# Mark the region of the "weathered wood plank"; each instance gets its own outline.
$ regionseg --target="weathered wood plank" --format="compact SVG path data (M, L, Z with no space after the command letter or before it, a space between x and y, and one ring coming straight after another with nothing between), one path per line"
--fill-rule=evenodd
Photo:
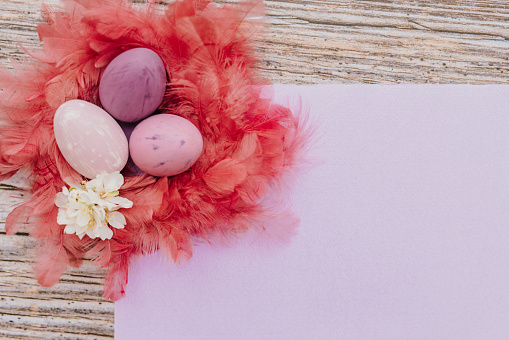
M482 1L397 1L329 1L303 0L299 1L266 1L269 21L272 26L262 50L266 55L266 60L261 66L268 77L275 82L308 83L337 82L351 83L355 82L470 83L507 83L508 61L509 9L507 3L499 0L487 3ZM22 53L16 41L29 48L37 46L38 42L34 29L38 18L39 0L21 1L8 0L2 3L0 18L0 60L9 56L20 57ZM56 3L52 0L47 3Z
M399 1L282 0L265 2L268 8L267 18L271 26L260 49L266 56L260 66L265 75L275 83L325 83L329 82L354 83L507 83L509 71L509 3L502 0L485 1L481 0L413 0ZM15 188L27 186L21 175L0 186L0 338L13 339L103 339L113 337L113 303L101 300L103 272L87 261L81 269L70 269L56 286L49 288L39 287L32 277L32 251L35 243L23 233L12 236L6 235L3 223L8 212L20 200L12 196L23 195ZM17 43L31 49L40 45L34 28L40 19L41 0L1 0L0 5L0 63L7 64L10 57L19 59L24 55ZM49 4L56 4L59 0L45 0Z

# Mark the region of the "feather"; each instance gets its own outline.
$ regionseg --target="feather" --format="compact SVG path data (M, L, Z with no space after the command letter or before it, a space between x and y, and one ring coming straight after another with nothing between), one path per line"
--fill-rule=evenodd
M260 198L266 195L268 190L267 182L267 178L263 176L256 175L252 175L247 177L245 181L237 188L237 192L240 198L247 204L257 204Z
M127 252L132 248L132 244L129 242L125 243L125 236L129 234L124 231L116 229L114 232L114 238L107 240L100 240L96 242L85 254L86 257L92 257L94 263L102 267L107 267L121 254ZM93 240L91 240L89 244L93 244Z
M37 64L28 60L23 60L23 64L28 65L24 70L17 61L13 59L10 59L14 72L12 72L4 66L0 65L0 90L3 90L0 94L0 103L3 105L14 105L26 107L25 99L36 98L42 95L45 77L47 73L51 70L48 66Z
M68 258L67 253L63 244L63 235L61 234L46 240L46 241L42 248L38 251L39 258L34 269L36 278L40 285L44 287L48 287L52 286L58 282L62 273L66 270L68 263Z
M78 268L82 263L86 253L86 249L90 248L91 244L92 244L92 240L86 238L82 239L78 238L74 235L64 233L62 234L63 240L63 244L67 252L69 265Z
M46 213L42 213L38 215L33 214L30 219L30 236L40 239L44 239L53 237L54 235L58 235L63 229L61 225L56 222L57 218L58 210L55 206L53 209L54 204L46 208L52 207L50 211Z
M108 240L99 240L91 249L87 251L86 256L93 256L93 262L98 265L102 267L107 267L110 263L113 257L112 245L110 244L114 241Z
M245 166L236 160L228 158L221 161L212 167L203 175L203 179L210 188L218 193L232 193L235 189L236 186L240 184L246 179L247 173Z
M45 90L45 96L48 103L52 108L57 109L60 105L69 100L78 98L78 90L76 82L77 80L72 71L68 71L65 73L59 74L47 82Z
M28 203L25 203L18 206L10 212L6 219L5 224L5 230L7 234L12 235L16 233L25 226L28 222L32 210Z
M256 133L250 132L252 133L246 133L238 145L232 157L237 160L241 162L246 160L252 156L256 150L260 148L258 137Z
M115 260L113 264L110 268L105 279L103 297L110 300L115 301L119 300L123 296L125 295L125 291L128 280L129 262L130 252L126 252L120 254Z
M8 179L14 175L20 168L16 166L11 166L0 163L0 181L3 181Z
M150 184L141 188L129 190L127 184L121 192L121 196L137 203L132 208L126 209L120 209L119 211L123 213L128 223L128 228L134 228L137 226L144 226L150 224L154 215L156 214L161 206L165 192L168 188L168 182L167 178L161 178L151 185Z
M189 235L179 229L170 227L169 229L163 228L159 229L158 241L159 243L159 249L161 249L165 255L167 260L171 260L175 263L184 263L192 257L193 250L192 244Z

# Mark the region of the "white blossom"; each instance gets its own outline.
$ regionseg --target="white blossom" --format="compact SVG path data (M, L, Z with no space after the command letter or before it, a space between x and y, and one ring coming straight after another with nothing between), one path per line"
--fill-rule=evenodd
M63 187L61 192L56 195L55 204L59 209L57 219L57 223L66 226L64 232L70 234L76 234L80 239L87 235L91 238L109 239L113 236L113 232L109 226L119 229L125 228L126 220L122 213L116 211L121 208L131 208L133 204L130 200L120 197L118 191L124 182L123 176L117 171L110 174L104 173L100 174L94 179L72 188Z

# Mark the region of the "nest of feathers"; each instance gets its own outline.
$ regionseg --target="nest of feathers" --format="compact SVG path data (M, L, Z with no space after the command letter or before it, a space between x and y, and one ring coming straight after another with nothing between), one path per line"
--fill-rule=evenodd
M182 262L192 257L193 243L232 241L236 235L255 229L271 238L286 240L294 233L298 220L285 203L284 186L292 176L308 139L309 132L300 116L260 95L263 85L269 84L256 71L258 59L254 41L264 27L260 19L264 12L263 1L246 1L233 5L218 6L202 0L184 0L171 3L164 9L151 3L139 4L116 0L66 0L60 8L43 8L43 22L37 26L43 49L25 52L31 56L21 64L12 60L13 72L6 67L0 68L0 178L5 180L21 169L26 170L31 189L28 197L8 215L6 222L7 233L14 233L25 227L40 244L34 275L42 286L56 284L68 266L79 267L84 258L93 258L98 265L108 268L103 297L116 301L125 294L130 260L134 255L151 253L160 250L173 262ZM55 141L53 119L56 109L67 100L80 99L99 105L98 86L102 73L111 60L123 52L140 46L156 51L164 62L169 79L159 112L178 115L192 122L201 132L204 144L202 156L191 169L173 177L155 177L145 174L126 178L119 194L133 202L133 208L122 210L127 222L125 229L115 229L112 239L100 240L63 233L63 226L57 223L56 194L67 184L84 180L64 159Z

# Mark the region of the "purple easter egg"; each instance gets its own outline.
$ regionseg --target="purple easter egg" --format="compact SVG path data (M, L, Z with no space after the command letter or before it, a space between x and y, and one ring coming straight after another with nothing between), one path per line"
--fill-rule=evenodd
M129 156L126 164L124 167L121 172L124 177L131 177L139 175L144 174L144 172L136 166L136 165L129 154ZM120 122L121 121L118 122L124 133L128 141L129 141L131 135L133 130L134 130L137 125L137 123L130 123Z
M154 51L144 48L135 48L122 53L112 60L105 70L101 78L99 86L99 95L103 108L116 119L125 122L134 122L139 121L153 113L160 105L164 96L167 80L165 68L162 60Z
M201 154L203 147L203 140L200 132L193 123L179 116L168 114L159 114L150 117L139 123L131 134L129 146L131 156L135 164L142 170L151 175L160 177L169 176L174 176L187 170L197 161Z

